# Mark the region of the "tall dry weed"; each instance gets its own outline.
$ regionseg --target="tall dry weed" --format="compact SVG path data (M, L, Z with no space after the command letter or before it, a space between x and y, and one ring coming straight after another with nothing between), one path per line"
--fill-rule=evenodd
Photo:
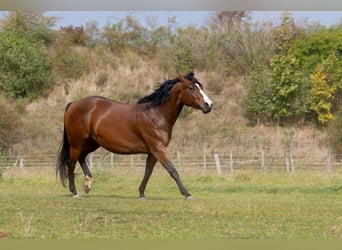
M89 95L101 95L121 102L134 103L140 98L152 92L157 84L176 76L176 72L172 73L160 70L160 65L153 60L147 60L145 57L131 53L125 59L114 55L106 55L103 61L98 59L95 52L90 55L92 62L92 67L89 73L79 79L73 81L70 85L69 94L65 94L62 83L55 86L47 97L31 104L26 107L26 111L23 117L23 126L27 132L24 140L14 146L11 152L13 154L27 154L52 153L56 152L62 136L64 107L67 102ZM258 154L262 149L271 154L284 154L284 141L288 128L259 126L250 127L244 113L244 101L245 93L244 84L245 78L241 76L228 76L218 71L195 71L196 76L203 85L205 91L214 103L212 112L205 115L197 110L184 111L174 127L172 140L169 148L170 152L180 151L186 153L202 151L205 146L207 151L243 152L247 154ZM306 157L311 154L317 158L324 158L326 154L326 134L309 127L296 128L296 136L294 140L294 151L295 157ZM105 83L98 85L101 74Z

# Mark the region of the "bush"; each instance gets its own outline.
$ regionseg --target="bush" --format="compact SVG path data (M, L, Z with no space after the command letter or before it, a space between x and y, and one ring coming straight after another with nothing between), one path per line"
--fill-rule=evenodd
M40 11L11 11L4 15L4 19L0 20L1 29L5 31L13 32L14 31L23 33L30 37L40 41L45 44L49 44L52 42L53 26L55 26L55 21L56 23L57 18L53 17L48 17L44 16L44 12Z
M306 112L307 105L305 96L307 96L306 90L307 90L305 81L304 81L302 73L299 70L299 66L298 59L292 55L288 54L289 55L275 55L270 62L271 66L272 88L273 93L272 96L272 110L273 116L276 121L286 120L290 120Z
M334 121L331 122L328 127L328 131L329 143L332 148L335 152L335 153L340 154L342 153L342 135L341 131L342 121L342 112L340 109L340 111L336 113Z
M95 82L97 87L102 87L106 86L106 85L108 81L108 73L106 72L100 72L96 77L96 78Z
M179 29L178 31L178 35L173 44L172 53L173 53L174 67L180 72L185 72L192 71L195 67L195 63L194 50L191 43L193 39L190 34L192 34L188 31ZM188 30L190 29L189 27Z
M70 47L62 51L56 56L54 64L56 73L59 77L69 80L76 80L78 79L87 72L88 72L88 60L87 55L81 52L75 51Z
M313 72L316 66L321 63L331 55L341 43L342 35L342 28L330 29L322 28L316 32L311 34L301 36L294 42L289 50L289 54L290 53L299 59L300 66L304 74L309 75Z
M322 62L322 65L327 78L328 85L336 88L336 90L333 97L332 104L332 110L333 112L339 109L342 105L342 52L342 45L341 43L329 57Z
M126 18L122 20L115 24L108 24L104 27L103 36L104 41L109 47L112 52L116 54L119 54L128 50L132 50L136 52L143 52L146 47L148 47L148 42L146 38L147 34L146 28L139 23L136 19L131 16L126 16Z
M326 125L329 121L333 119L333 116L331 112L332 104L332 100L333 100L336 89L334 86L329 86L325 72L322 65L317 65L315 71L311 75L311 82L312 88L311 86L310 94L311 102L310 109L316 114L317 120L321 125Z
M271 57L274 55L275 45L273 34L273 25L270 23L253 23L249 22L248 12L232 11L224 12L219 13L210 20L208 24L208 39L207 47L199 50L206 52L213 57L209 61L215 62L214 67L209 67L212 69L217 69L224 66L224 71L229 74L233 73L244 74L249 74L256 63L263 63L267 64Z
M60 31L62 36L69 37L66 39L70 39L70 40L73 44L78 45L85 46L87 43L88 38L83 27L84 26L77 26L75 27L71 25L70 25L66 27L61 27L61 31Z
M0 32L0 88L7 96L16 98L19 97L25 97L34 98L41 94L43 90L50 86L52 81L50 67L50 63L48 55L44 46L42 43L21 33L7 31L7 32Z
M247 97L246 95L247 113L249 119L258 121L257 122L258 125L260 121L265 122L269 119L271 112L271 101L272 97L271 84L271 73L267 66L261 63L257 63L253 66L247 85Z
M21 120L19 115L14 108L11 107L8 102L2 97L0 97L0 104L2 111L1 109L0 116L0 153L7 151L10 147L10 146L19 141L20 141L21 131Z

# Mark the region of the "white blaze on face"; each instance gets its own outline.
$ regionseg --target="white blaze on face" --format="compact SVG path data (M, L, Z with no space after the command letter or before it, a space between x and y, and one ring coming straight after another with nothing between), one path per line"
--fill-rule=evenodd
M201 94L203 98L205 103L207 103L210 108L212 106L212 102L209 98L200 87L198 83L194 84L197 86L200 91Z

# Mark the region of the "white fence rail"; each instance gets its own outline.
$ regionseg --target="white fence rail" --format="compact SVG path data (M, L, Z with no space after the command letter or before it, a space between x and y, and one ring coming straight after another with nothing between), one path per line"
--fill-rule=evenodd
M308 156L302 157L290 154L282 154L276 155L267 153L266 151L262 151L255 154L235 154L231 151L227 152L184 154L178 151L171 154L171 158L177 169L182 170L198 169L199 170L214 170L219 174L229 173L232 174L236 171L243 170L249 170L265 172L276 171L283 171L295 173L297 171L305 170L320 171L325 171L329 172L342 170L342 157L339 155L333 155L328 152L325 158L318 160ZM107 152L99 154L95 152L87 158L90 168L101 169L120 167L138 167L143 168L145 165L146 155L118 155ZM4 156L0 156L0 170L11 168L54 168L56 163L57 155L24 155L15 157Z

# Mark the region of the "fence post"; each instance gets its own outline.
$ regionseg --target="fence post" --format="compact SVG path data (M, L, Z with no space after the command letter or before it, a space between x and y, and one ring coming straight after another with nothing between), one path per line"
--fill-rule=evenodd
M232 175L234 172L233 161L233 157L232 150L230 150L230 171Z
M330 147L328 147L327 154L327 171L330 172L331 172L331 151Z
M181 152L177 151L177 157L178 167L180 170L181 166L181 158L180 153Z
M222 174L220 162L218 154L214 154L214 158L217 171L217 172L220 176Z
M24 166L24 162L22 156L19 161L19 167L22 169Z
M112 153L110 153L110 160L111 168L115 167L114 166L114 154Z
M203 168L206 169L206 147L204 143L203 150Z
M130 165L132 169L134 165L134 160L133 155L130 155Z
M290 172L289 167L289 163L288 156L289 155L285 154L285 160L286 170L288 174Z
M264 156L264 151L261 151L261 172L264 173L265 171Z
M291 169L292 173L295 173L294 166L293 155L291 150L290 155Z

